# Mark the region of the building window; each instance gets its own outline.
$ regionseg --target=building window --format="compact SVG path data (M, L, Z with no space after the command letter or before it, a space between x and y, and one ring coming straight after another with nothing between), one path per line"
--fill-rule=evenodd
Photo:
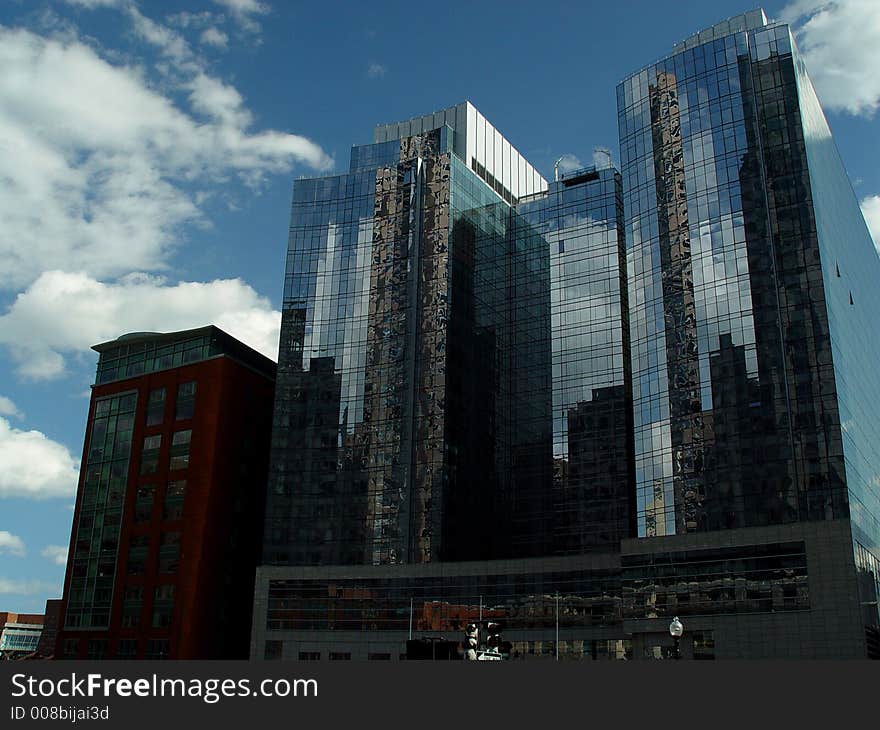
M706 630L693 633L693 658L701 660L715 660L715 651L714 632L710 630Z
M157 471L162 438L161 434L146 436L144 439L141 457L141 465L140 474L151 474Z
M283 641L277 640L266 640L264 648L264 660L278 660L282 659L283 647Z
M196 381L187 382L179 384L177 391L175 420L181 420L193 418L194 411L196 390Z
M351 660L351 652L330 652L329 656L329 660L334 661L347 660Z
M79 643L79 639L75 638L71 638L63 640L62 651L62 659L74 659L78 656Z
M136 657L137 653L137 639L120 639L117 646L116 657L118 659L132 659Z
M172 443L170 453L170 459L169 470L179 470L188 468L189 464L190 446L192 430L188 429L186 430L178 431L173 434Z
M89 639L87 649L87 659L93 659L97 660L105 658L107 652L108 640L106 639Z
M150 391L147 408L146 426L152 426L157 425L162 423L164 419L164 415L166 395L165 387L161 387Z
M321 657L320 652L298 652L298 659L301 661L320 661Z
M71 570L74 578L66 612L68 625L84 628L104 628L109 614L117 557L123 505L125 497L137 403L137 393L127 393L108 397L95 402L80 501L80 516L75 531Z
M152 519L152 514L154 502L155 488L155 484L144 484L137 487L134 518L136 523L146 522Z
M145 654L145 659L158 660L167 659L169 654L169 639L151 639L147 642L147 646Z
M183 516L184 500L187 484L186 480L177 480L175 481L169 481L166 486L163 508L163 519L167 521L181 520Z
M178 530L173 532L162 532L161 537L158 565L158 572L161 574L173 574L177 572L178 568L180 552L180 538L181 534Z
M126 585L124 592L121 622L122 626L126 628L133 628L139 625L143 602L143 586L133 585Z
M175 586L170 584L157 585L154 591L154 595L152 625L155 628L166 628L171 625L174 603Z
M147 560L149 551L149 535L137 535L131 537L129 544L128 558L127 563L127 571L129 575L141 575L145 573Z
M391 653L378 653L372 652L368 654L368 660L373 661L391 661Z

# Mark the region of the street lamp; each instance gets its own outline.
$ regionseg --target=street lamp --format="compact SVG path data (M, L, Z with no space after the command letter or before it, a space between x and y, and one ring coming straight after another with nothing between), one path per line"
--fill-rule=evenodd
M674 646L674 658L677 660L681 659L680 638L683 633L683 625L677 616L675 616L669 626L669 630L670 634L673 638Z

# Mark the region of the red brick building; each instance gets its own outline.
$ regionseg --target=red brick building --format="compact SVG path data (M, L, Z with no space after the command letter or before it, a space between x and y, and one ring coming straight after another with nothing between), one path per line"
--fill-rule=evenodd
M50 659L54 657L55 648L60 618L61 604L61 599L47 599L44 616L43 629L34 658L45 659Z
M100 357L90 405L55 654L57 658L164 658L191 659L247 658L255 566L259 560L276 364L214 326L173 333L134 333L94 347Z

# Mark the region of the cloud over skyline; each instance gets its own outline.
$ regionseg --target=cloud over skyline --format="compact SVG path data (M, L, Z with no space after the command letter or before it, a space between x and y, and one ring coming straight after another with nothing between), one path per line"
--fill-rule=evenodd
M84 270L97 277L113 277L137 270L160 271L186 236L186 227L204 219L192 187L195 182L210 187L232 176L249 185L258 185L265 175L289 171L296 164L323 171L333 162L317 144L302 136L274 130L252 131L253 117L240 93L231 85L198 69L179 84L191 108L181 108L170 95L160 93L144 76L143 69L111 63L79 40L58 37L46 38L26 30L0 28L0 139L4 139L0 175L7 183L0 205L5 230L0 242L0 258L8 263L0 269L0 288L22 288L50 268ZM160 33L161 40L176 55L187 53L173 39Z
M28 579L23 580L0 577L0 595L4 595L8 594L25 596L38 595L46 595L50 596L55 595L60 597L62 589L61 580L56 583L42 580Z
M0 343L6 346L17 364L19 375L32 380L44 380L58 377L65 373L65 358L88 350L93 345L132 331L172 331L214 324L271 358L276 358L281 314L272 308L269 301L239 279L169 283L162 278L145 274L131 274L114 283L103 283L82 272L49 271L43 274L24 292L19 294L7 313L0 317Z
M880 104L880 74L876 73L880 65L880 14L876 0L794 0L780 12L781 19L792 24L799 48L805 58L808 72L825 110L843 111L852 115L872 116Z
M880 252L880 195L874 195L863 198L860 202L861 208L870 232L874 241L875 246Z
M68 551L68 546L52 545L47 545L41 552L41 556L60 566L66 566Z
M4 530L0 530L0 556L5 554L20 557L25 556L26 552L25 545L22 539L18 536Z
M50 439L40 431L16 429L4 418L0 418L0 497L21 497L37 499L60 497L70 497L75 495L79 472L79 463L63 445Z

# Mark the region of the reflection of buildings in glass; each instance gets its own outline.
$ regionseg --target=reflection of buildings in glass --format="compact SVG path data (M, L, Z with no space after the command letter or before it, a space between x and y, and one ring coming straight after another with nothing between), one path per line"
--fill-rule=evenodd
M447 355L450 363L445 394L449 451L448 475L444 496L449 541L445 557L454 560L488 556L507 547L496 543L501 536L498 531L484 529L489 514L493 523L506 524L508 517L500 492L500 475L503 468L503 444L496 445L504 420L499 413L503 400L498 391L501 379L496 371L499 365L496 323L480 325L475 288L479 221L469 220L481 213L475 211L469 215L456 217L452 229L452 255L450 259L451 299L457 304L449 310Z
M733 346L730 335L721 335L719 339L720 349L710 355L710 372L713 402L711 415L706 417L706 431L709 436L702 466L707 475L707 493L704 530L745 527L746 504L745 490L752 488L760 477L754 461L757 445L755 436L760 433L760 420L756 423L760 398L757 378L748 378L744 346Z
M351 537L350 562L379 563L341 574L335 566L308 569L309 555L267 544L267 565L258 571L254 651L268 658L396 658L406 639L411 607L431 606L430 631L456 631L457 607L490 606L504 613L518 657L665 656L670 611L687 618L683 652L692 658L877 655L876 546L880 540L880 417L871 406L880 396L875 351L863 336L880 318L878 260L788 28L755 11L721 23L677 45L670 56L630 76L618 88L622 176L612 169L575 171L547 185L469 104L376 129L375 144L354 149L348 176L296 183L285 306L300 308L303 359L334 355L341 379L340 444L352 444L350 463L361 463L365 535ZM436 181L449 212L427 271L422 263L427 252L424 183L438 167L423 141L432 136L449 172ZM330 609L364 633L340 650L321 617ZM334 301L357 301L353 326L334 324ZM339 599L335 579L352 580L345 605L318 607ZM374 201L394 188L396 198L383 208ZM514 563L490 558L534 556Z
M695 300L681 119L676 76L672 73L657 72L655 84L649 87L649 98L657 208L657 242L662 270L662 292L669 390L669 417L673 470L672 495L677 506L675 532L696 529L703 518L704 487L700 467L703 461L704 426L700 400L696 305Z
M553 417L553 553L574 554L601 546L610 547L634 533L632 418L631 414L629 336L621 181L618 173L611 167L603 169L588 168L564 174L544 193L528 197L517 205L519 237L539 236L549 254L550 278Z
M878 491L880 417L865 407L880 395L880 377L859 337L880 314L875 297L856 307L853 287L870 292L880 274L877 256L787 24L769 23L759 10L719 24L677 45L672 55L626 79L618 88L622 164L628 222L638 517L639 535L667 535L774 524L837 521L858 547L880 542L880 495ZM657 522L660 498L668 511L665 523ZM850 557L841 555L841 569L851 570Z
M826 517L826 505L833 516L847 516L836 405L818 394L833 387L830 353L823 284L807 157L788 26L768 26L755 14L725 34L720 27L710 40L685 42L670 57L626 80L620 89L621 139L634 272L629 285L637 329L633 341L634 357L649 364L635 395L640 494L652 494L659 479L664 485L666 509L674 508L675 521L661 525L643 505L639 515L640 535L666 534ZM642 184L645 160L652 160L653 197ZM735 462L738 475L711 466L719 460ZM664 319L656 320L651 310L662 304ZM666 351L657 351L662 336Z
M557 536L560 552L574 553L598 546L613 546L630 536L631 456L628 424L630 420L630 402L623 385L593 390L593 400L580 402L567 413L568 452L568 474L557 511L561 523Z
M468 103L443 111L436 122L406 122L406 132L378 128L376 144L353 149L349 174L294 183L266 530L265 560L277 564L389 564L542 553L551 506L543 506L550 469L549 422L549 350L547 346L549 311L546 252L536 241L520 243L510 237L510 203L517 196L547 185ZM326 378L336 372L335 397L315 403L304 394L304 384L324 388L311 374L315 360L327 360ZM474 135L495 135L507 161L489 164ZM317 418L327 434L311 434ZM333 429L338 454L331 459Z
M342 456L339 419L341 390L341 376L335 372L334 357L312 357L308 370L288 374L285 385L291 389L289 442L288 446L296 450L298 458L291 466L295 470L298 494L309 496L310 511L299 512L299 519L314 536L312 547L324 562L337 562L341 558L335 551L340 545L340 537L358 526L352 518L359 501L356 495L346 490L347 482L337 471L337 465Z

